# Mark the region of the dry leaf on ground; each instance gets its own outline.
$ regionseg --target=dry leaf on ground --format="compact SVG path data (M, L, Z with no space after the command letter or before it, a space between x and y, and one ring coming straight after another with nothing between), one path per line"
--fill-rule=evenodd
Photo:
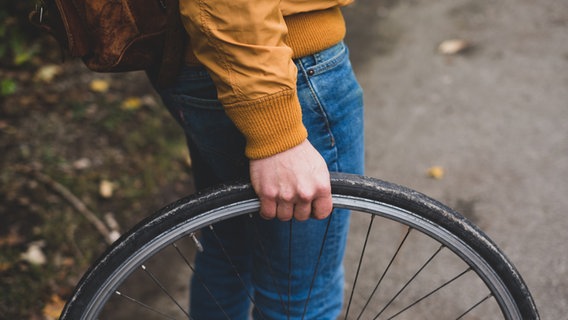
M471 44L467 41L462 39L449 39L451 40L446 40L441 43L438 47L438 52L445 55L453 55L461 53L470 48L471 48Z
M134 110L139 109L142 105L142 101L140 98L136 97L129 97L122 102L121 107L124 110Z
M101 197L106 198L111 198L114 192L115 185L113 182L106 180L102 180L99 185L99 193Z
M50 299L50 300L44 307L42 311L44 317L49 320L54 320L59 318L64 307L65 303L65 302L62 298L55 294L53 294Z
M96 79L92 81L91 82L89 86L89 87L92 91L102 93L107 92L110 86L110 85L109 81L100 79Z
M30 264L37 265L44 265L47 261L47 259L41 248L41 244L37 243L33 243L28 247L27 251L21 254L21 259L30 263Z
M428 169L427 173L429 177L434 179L439 180L443 178L444 176L444 168L440 166L433 166Z
M58 65L50 64L51 65L46 65L38 69L34 77L35 82L36 81L41 81L46 83L50 83L55 77L61 73L62 73L62 67Z

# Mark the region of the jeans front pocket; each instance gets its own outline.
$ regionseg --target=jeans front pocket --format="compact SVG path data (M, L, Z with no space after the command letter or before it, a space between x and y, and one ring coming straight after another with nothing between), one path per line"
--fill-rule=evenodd
M210 168L194 168L204 171L211 171L222 181L231 180L241 178L248 161L244 155L245 139L225 113L221 103L217 99L215 85L205 70L199 67L186 67L181 73L175 86L159 91L162 98L169 111L184 130L190 149L192 159L195 164L205 164Z
M297 87L303 114L303 121L308 131L308 137L310 141L326 159L330 170L361 174L363 170L363 97L362 90L353 72L349 57L348 49L342 42L338 45L313 55L296 60L298 71Z

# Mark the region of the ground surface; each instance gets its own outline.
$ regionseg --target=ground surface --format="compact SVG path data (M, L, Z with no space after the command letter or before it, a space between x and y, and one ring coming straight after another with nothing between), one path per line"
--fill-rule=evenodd
M477 223L499 244L521 272L533 293L543 319L562 319L568 310L568 220L565 209L568 205L568 103L568 3L561 0L532 1L528 0L411 0L389 1L360 0L347 11L350 43L354 65L366 94L367 174L417 189L461 211ZM443 41L456 38L468 41L473 46L461 55L443 56L436 48ZM432 166L440 166L446 170L442 180L427 179L427 170Z
M192 192L191 174L186 154L184 139L175 123L159 102L142 73L111 75L96 74L86 69L80 61L71 61L61 64L56 60L42 62L42 66L21 70L1 70L1 78L16 79L18 90L1 101L0 120L0 319L54 319L63 302L88 266L106 247L106 238L112 231L114 219L118 222L118 232L124 232L144 217L173 200ZM90 212L103 227L102 232L88 217ZM52 46L46 46L45 50L53 50Z

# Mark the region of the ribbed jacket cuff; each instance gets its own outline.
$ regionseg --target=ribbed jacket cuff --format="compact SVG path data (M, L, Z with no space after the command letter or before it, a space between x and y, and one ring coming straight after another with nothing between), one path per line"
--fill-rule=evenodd
M258 100L229 105L225 105L225 111L245 137L247 142L245 152L246 156L250 159L256 159L265 158L289 149L303 142L307 137L307 132L302 122L302 117L300 103L294 90L289 90L273 94Z

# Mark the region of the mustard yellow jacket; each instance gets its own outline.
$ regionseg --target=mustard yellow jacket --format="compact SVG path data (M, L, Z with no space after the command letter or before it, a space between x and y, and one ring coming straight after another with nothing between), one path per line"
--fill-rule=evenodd
M292 59L314 53L327 48L341 41L345 34L345 24L339 7L349 4L354 0L180 0L180 8L183 22L190 39L186 54L186 62L190 64L201 63L209 70L218 90L218 96L227 114L247 139L246 156L252 159L267 157L293 147L306 140L307 134L301 120L301 110L296 91L296 77L297 71Z

